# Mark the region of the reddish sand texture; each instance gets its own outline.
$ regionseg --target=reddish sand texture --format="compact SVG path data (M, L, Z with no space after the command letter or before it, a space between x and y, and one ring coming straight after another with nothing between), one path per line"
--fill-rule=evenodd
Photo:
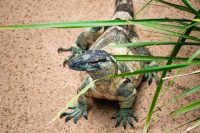
M117 103L107 102L96 102L94 106L90 111L88 120L80 119L77 125L71 121L67 123L59 119L52 123L48 123L55 115L76 93L77 88L83 79L84 72L77 72L61 66L64 59L68 54L57 54L57 48L62 46L65 47L70 47L76 39L77 35L84 29L35 29L31 30L16 30L0 31L0 114L0 133L57 133L61 132L76 133L120 133L124 132L141 133L143 130L145 121L143 120L147 115L156 87L155 82L149 87L145 81L139 91L136 103L133 109L139 120L135 125L135 129L131 129L129 125L125 131L122 126L115 128L115 120L110 119L113 114L117 111L118 107ZM114 11L114 0L0 0L0 25L22 24L52 22L74 21L89 20L100 20L111 19ZM184 114L174 118L170 117L169 113L174 110L186 104L199 99L200 97L199 92L194 95L190 95L183 99L179 100L175 103L163 108L154 114L149 129L149 133L161 133L180 124L196 118L200 116L200 110L195 110ZM165 86L161 92L162 97L159 97L157 107L160 107L164 102L177 95L200 83L200 74L178 78L168 92L164 94L164 91L169 82L165 81ZM191 18L195 17L186 12L182 12L166 6L159 6L153 5L148 7L139 14L136 18L159 18L163 17L174 18ZM135 27L142 41L175 41L178 39L162 34L156 33L140 27ZM154 55L165 56L170 54L172 46L154 46L149 48ZM179 54L181 56L188 57L200 47L184 46ZM135 11L137 11L149 0L134 0ZM195 71L200 68L199 66L185 68L184 73ZM194 7L200 7L200 0L192 0ZM187 127L187 125L173 132L176 133L183 132ZM200 127L190 132L195 133L200 132ZM181 1L175 0L169 0L178 4L181 4ZM172 71L168 76L174 75L176 71ZM193 33L199 37L200 33Z

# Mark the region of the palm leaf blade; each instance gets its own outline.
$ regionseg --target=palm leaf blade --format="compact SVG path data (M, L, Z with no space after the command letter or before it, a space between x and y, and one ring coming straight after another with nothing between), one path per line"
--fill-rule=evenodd
M170 115L175 116L179 115L186 112L199 108L200 108L200 101L195 101L197 102L193 102L190 104L185 106L170 113Z

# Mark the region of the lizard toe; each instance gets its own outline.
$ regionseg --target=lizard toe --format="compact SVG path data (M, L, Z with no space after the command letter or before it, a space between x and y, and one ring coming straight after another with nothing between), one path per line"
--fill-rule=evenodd
M134 128L133 121L132 123L131 117L127 117L127 120L129 124L132 128Z
M66 115L65 123L66 122L68 122L69 121L76 116L79 112L80 111L76 110L74 111L72 112L74 113L69 113L69 115Z
M81 117L83 113L80 111L74 116L74 122L76 125L78 121Z
M133 118L137 123L138 121L138 119L135 115L133 111L131 114L131 118L132 116Z
M118 116L120 117L117 117L117 121L115 127L118 127L120 124L122 120L122 116Z
M71 51L71 48L68 49L60 47L60 48L57 49L58 54L59 53Z
M127 117L123 117L123 120L122 121L124 129L126 129L127 121Z
M127 127L127 123L133 128L134 127L133 123L131 119L132 117L136 122L137 120L137 119L134 114L131 108L122 108L124 109L120 109L118 113L113 116L114 117L112 118L117 120L115 127L118 127L122 121L122 123L125 130Z

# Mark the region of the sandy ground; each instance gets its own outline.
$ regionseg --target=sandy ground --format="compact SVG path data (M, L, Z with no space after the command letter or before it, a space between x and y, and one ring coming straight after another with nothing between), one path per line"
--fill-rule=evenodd
M62 63L67 54L57 55L57 47L70 47L78 35L83 29L37 29L33 30L20 30L0 31L0 112L0 133L22 133L26 132L39 133L56 133L60 132L79 133L98 133L111 132L116 133L127 132L141 133L144 126L144 119L147 114L156 86L154 82L150 87L145 82L140 89L134 109L135 112L139 119L139 122L135 124L135 130L129 127L125 131L122 127L114 128L115 121L110 119L113 114L117 111L118 107L117 103L98 101L89 113L89 120L81 119L76 126L73 122L66 123L60 119L50 124L48 123L58 111L76 94L76 90L83 78L84 73L78 72L62 67ZM80 0L25 0L0 0L0 25L49 22L70 21L111 19L114 11L114 0ZM176 103L164 108L160 111L154 114L149 133L160 133L165 131L187 121L200 117L200 111L197 110L189 112L175 118L170 118L169 113L173 110L182 106L187 103L200 98L199 95L191 95L184 99L177 101ZM151 6L139 14L136 18L157 18L161 17L184 18L191 18L194 17L184 12L177 11L171 8L160 6ZM176 95L196 85L200 82L200 75L195 75L178 79L168 93L159 98L158 106L162 105L163 102ZM137 28L140 38L144 41L169 40L177 40L168 36L162 35L154 32L150 32L141 28ZM150 48L153 54L162 56L170 54L171 46L155 46ZM200 47L184 47L178 55L187 57ZM134 4L136 12L140 9L145 0L137 0ZM183 72L190 72L198 69L200 67L190 67ZM192 2L196 7L200 7L200 2L193 0ZM187 127L185 126L174 132L183 132ZM194 133L200 132L200 127L191 132ZM169 75L176 74L173 70ZM165 81L165 86L169 83ZM164 91L160 92L162 96Z

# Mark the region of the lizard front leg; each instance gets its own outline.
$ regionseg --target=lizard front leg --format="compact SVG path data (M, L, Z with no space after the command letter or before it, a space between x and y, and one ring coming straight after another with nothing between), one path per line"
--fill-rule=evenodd
M93 104L93 100L92 99L87 92L86 93L80 96L78 100L78 104L70 109L72 109L72 111L70 112L65 112L60 115L60 118L66 117L65 121L67 122L73 118L74 118L74 123L76 124L79 119L83 116L86 120L87 118L88 113L88 108ZM78 92L80 91L87 85L91 82L89 77L87 78L83 81L83 82L81 86L78 90Z
M119 87L117 91L117 95L119 96L119 101L120 109L112 118L117 120L115 127L116 125L116 127L120 125L121 121L122 122L125 129L126 129L126 127L127 121L129 123L131 127L135 127L133 125L132 119L131 121L132 117L136 122L137 120L137 118L136 118L132 109L134 102L135 102L136 94L137 93L135 88L132 83L128 82L130 81L126 81L122 83Z
M69 49L65 48L62 48L62 47L58 49L58 53L64 52L68 52L68 51L72 52L71 56L67 57L64 62L63 65L64 65L64 67L68 60L69 60L73 57L77 55L77 54L81 54L84 50L88 50L93 43L97 40L99 36L101 36L105 29L104 27L96 27L92 28L88 29L90 30L85 31L80 34L75 42L72 47L68 48Z

